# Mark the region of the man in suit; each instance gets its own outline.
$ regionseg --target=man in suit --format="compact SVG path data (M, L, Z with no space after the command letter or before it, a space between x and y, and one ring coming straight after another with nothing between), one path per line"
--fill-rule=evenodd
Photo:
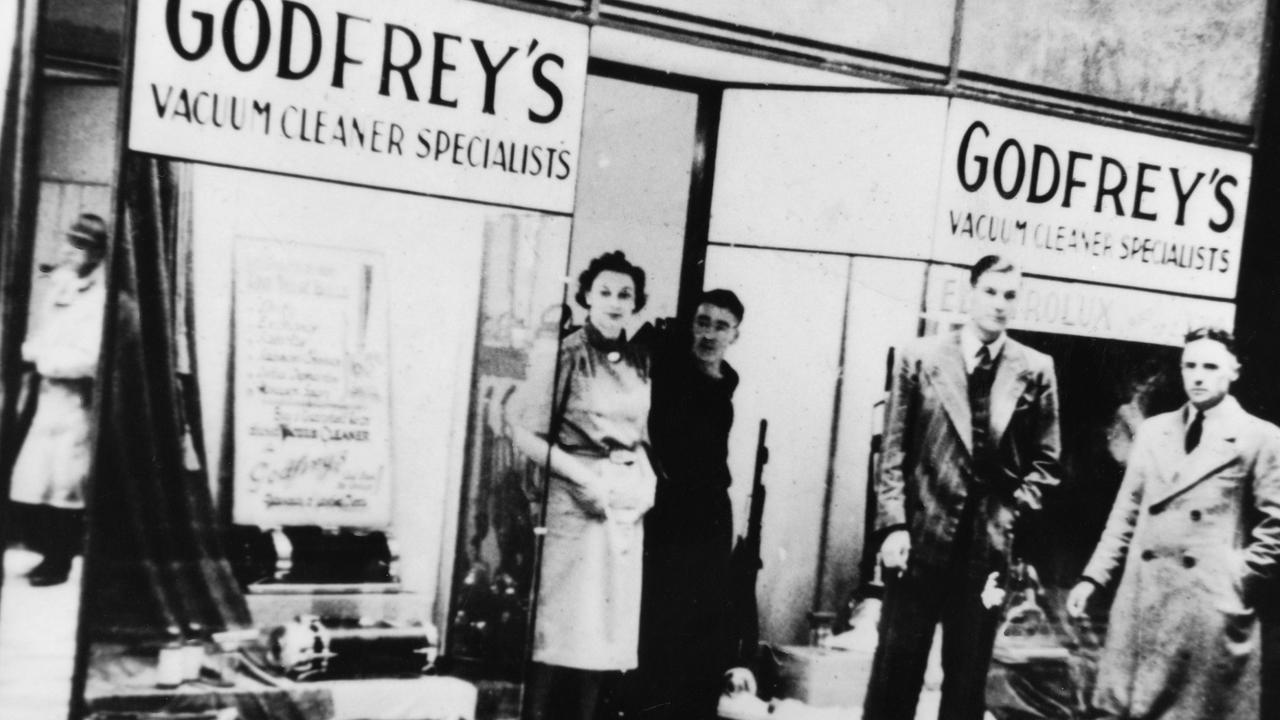
M1130 452L1126 472L1103 534L1083 577L1068 596L1068 614L1082 617L1093 594L1121 572L1092 700L1095 707L1109 717L1182 719L1251 720L1259 719L1261 644L1257 612L1264 588L1280 571L1280 429L1245 412L1228 392L1240 369L1229 332L1203 327L1187 334L1181 361L1182 380L1189 402L1179 410L1151 417L1139 427Z
M971 291L968 321L957 331L915 340L899 351L887 408L883 455L876 481L876 529L882 536L881 561L889 572L864 716L868 720L913 719L935 627L940 620L943 628L941 718L980 720L983 716L985 680L1000 612L984 601L984 589L1008 568L1014 524L1022 513L1040 509L1043 488L1058 483L1059 432L1055 373L1052 359L1008 337L1005 331L1016 304L1022 277L1013 262L992 254L979 260L970 270Z

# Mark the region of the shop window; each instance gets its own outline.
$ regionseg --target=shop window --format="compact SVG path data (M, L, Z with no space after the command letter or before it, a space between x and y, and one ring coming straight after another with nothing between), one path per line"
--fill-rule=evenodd
M237 525L292 529L283 534L295 551L288 565L273 547L274 565L243 569L258 624L270 620L260 613L287 614L280 599L259 601L256 595L271 596L273 584L371 584L413 599L404 601L418 620L430 620L451 479L460 476L466 393L455 380L469 373L480 293L479 274L488 212L483 207L318 182L196 166L191 179L197 346L209 465L225 475L217 488L224 516ZM305 456L316 469L332 457L346 463L343 469L288 479L291 466ZM299 354L282 352L278 342L298 343ZM279 432L270 439L253 429L271 425ZM231 444L222 435L229 421L235 430ZM306 366L283 367L292 358ZM335 552L350 553L345 564ZM369 534L387 536L386 544Z
M12 410L1 455L5 473L4 552L5 580L0 598L0 707L19 714L28 709L44 714L59 706L65 714L70 696L81 591L84 502L89 490L94 386L105 299L105 278L100 262L109 235L116 147L117 86L44 80L39 88L37 171L33 191L35 206L30 233L20 238L25 247L6 256L16 264L5 269L6 318L15 321L7 336L22 349L6 356L6 393Z
M536 575L535 526L541 525L545 480L541 459L526 458L516 449L509 417L512 400L518 395L548 397L554 392L546 377L536 378L529 373L533 355L554 356L563 327L571 321L566 310L564 272L568 252L567 219L512 213L492 216L485 221L479 332L468 422L468 436L448 625L447 649L451 669L479 681L499 703L513 704L525 658L531 595Z
M131 264L161 253L160 265L141 272L121 270L119 321L133 311L153 320L164 308L165 320L122 329L109 363L127 365L138 351L176 374L175 420L131 432L112 427L103 432L131 453L151 441L161 448L157 472L142 467L137 478L110 477L119 494L98 499L94 509L135 521L94 525L112 551L95 552L85 703L90 710L223 706L231 695L193 680L190 667L174 681L165 654L196 650L216 666L223 658L210 636L222 628L247 630L236 642L252 649L244 671L223 675L246 705L255 703L253 670L300 679L406 676L404 688L384 696L414 716L467 716L475 704L475 688L456 679L420 677L430 657L411 645L428 638L433 648L449 602L448 578L440 586L452 536L481 537L474 546L506 559L502 518L485 518L493 530L486 538L466 516L458 530L459 498L485 491L457 483L482 456L467 452L468 426L519 378L519 356L537 342L556 341L568 241L569 219L399 193L130 155L125 161L123 192ZM314 614L326 637L349 644L331 659L291 663L279 629ZM363 691L360 685L315 683L284 694L271 712L304 707L318 698L340 705ZM518 558L492 567L529 586L531 558ZM170 302L131 307L158 280ZM166 373L131 373L119 393L128 396L131 385ZM128 414L127 403L104 401L109 418ZM475 404L465 379L481 377ZM493 450L492 435L475 435L482 448ZM180 458L163 447L182 446ZM130 460L113 456L112 468Z
M1027 12L1020 0L971 0L965 3L959 67L964 72L1243 125L1250 123L1258 88L1267 6L1262 0L1235 0L1207 5L1194 0L1100 3L1065 0L1038 3L1035 12Z

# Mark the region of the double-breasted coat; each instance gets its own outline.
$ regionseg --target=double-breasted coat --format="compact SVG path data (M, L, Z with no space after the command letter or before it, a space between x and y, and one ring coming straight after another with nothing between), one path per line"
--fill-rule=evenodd
M1259 717L1260 629L1253 602L1264 580L1274 576L1280 556L1280 428L1249 415L1229 396L1206 415L1201 443L1188 455L1184 449L1190 408L1151 417L1137 431L1124 479L1098 546L1083 576L1104 587L1124 567L1111 609L1106 645L1100 662L1093 702L1100 710L1122 717L1174 720L1255 720Z

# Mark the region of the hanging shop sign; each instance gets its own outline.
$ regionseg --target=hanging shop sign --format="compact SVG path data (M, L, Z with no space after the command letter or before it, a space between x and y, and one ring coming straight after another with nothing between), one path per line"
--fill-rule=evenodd
M1250 156L1243 153L972 102L953 100L948 118L933 255L937 259L966 265L988 252L1013 253L1027 272L1051 276L1228 299L1235 297L1251 169Z
M385 260L379 253L239 237L235 247L234 307L235 467L233 515L235 523L265 527L303 525L377 529L390 525L392 496L389 415L388 332Z
M585 26L472 2L413 0L306 0L138 0L128 143L132 150L203 162L565 213L572 212L588 52L588 31Z
M1009 324L1014 329L1048 333L1139 342L1181 347L1186 332L1195 327L1210 325L1231 329L1236 308L1230 302L1076 282L1054 280L1024 276L1015 315ZM926 315L944 322L961 322L967 317L970 289L967 269L950 266L931 266L929 272L926 300Z

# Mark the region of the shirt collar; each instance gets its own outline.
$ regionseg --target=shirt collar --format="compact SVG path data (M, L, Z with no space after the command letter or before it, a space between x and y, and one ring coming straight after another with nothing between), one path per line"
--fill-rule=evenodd
M1224 399L1214 406L1203 412L1205 422L1212 422L1234 411L1238 406L1238 401L1232 396L1228 394ZM1184 425L1189 425L1194 418L1197 411L1196 407L1189 402L1184 407L1183 417Z
M983 342L978 336L971 323L967 323L961 328L960 335L961 348L967 371L972 372L979 362L977 357L979 349L983 346ZM992 361L1000 357L1008 335L1002 332L998 337L987 345Z

